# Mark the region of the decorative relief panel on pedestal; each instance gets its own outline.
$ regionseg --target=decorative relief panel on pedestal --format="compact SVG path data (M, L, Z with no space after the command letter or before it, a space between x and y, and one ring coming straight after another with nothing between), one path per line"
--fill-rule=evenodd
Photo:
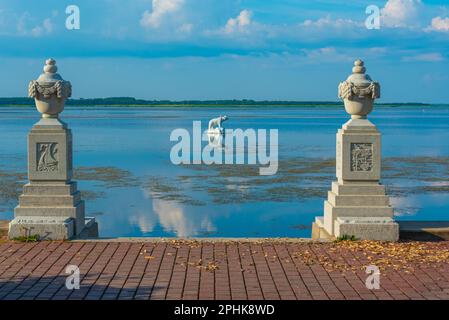
M373 170L373 143L351 143L351 171L365 172Z
M58 143L38 143L36 148L37 162L37 172L53 172L58 171L59 159L58 147Z

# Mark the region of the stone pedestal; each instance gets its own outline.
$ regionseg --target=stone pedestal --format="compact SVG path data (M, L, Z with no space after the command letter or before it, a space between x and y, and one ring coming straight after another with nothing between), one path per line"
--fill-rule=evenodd
M393 209L390 205L389 198L386 194L384 186L379 183L381 175L381 136L375 125L365 117L372 110L372 91L365 90L362 95L357 96L357 102L362 104L351 109L352 99L345 100L346 110L352 115L352 119L345 123L342 128L338 130L336 142L336 171L337 181L332 183L332 189L328 193L328 198L324 203L324 217L317 217L315 223L317 227L322 228L331 236L336 237L345 235L354 236L359 239L394 241L399 240L399 226L393 219ZM363 106L363 98L371 100ZM368 83L363 89L367 89L372 83ZM356 84L351 83L355 88L357 90Z
M66 124L60 120L56 114L45 113L42 119L34 125L28 137L28 173L29 183L24 186L23 193L19 198L19 204L15 209L15 218L11 222L9 228L9 238L26 237L38 235L40 239L51 240L62 240L78 237L82 234L96 235L97 225L94 218L85 219L85 208L80 193L77 189L76 183L71 181L73 172L72 157L72 135ZM62 111L63 105L57 105L58 110ZM64 103L61 98L55 102ZM91 228L90 232L86 232L86 227ZM47 99L54 99L50 95ZM45 97L34 97L38 99Z

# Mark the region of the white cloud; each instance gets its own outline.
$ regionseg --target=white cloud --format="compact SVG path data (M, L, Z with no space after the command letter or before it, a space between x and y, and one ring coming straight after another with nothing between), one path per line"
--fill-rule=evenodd
M424 74L422 78L424 82L428 85L432 85L435 83L445 83L449 81L449 75L443 72L434 72L430 73Z
M362 37L366 29L363 21L357 21L350 19L337 18L337 19L332 18L329 16L322 17L316 20L309 19L295 25L286 27L284 26L278 31L277 35L284 35L298 41L323 41L326 39L332 39L332 41L337 38L354 39Z
M160 27L164 18L169 14L173 13L179 10L184 4L184 0L152 0L152 12L145 11L140 21L140 24L145 27L156 28Z
M422 2L421 0L388 0L384 8L381 9L381 22L384 26L389 27L405 27L415 25L417 21L416 21Z
M248 10L244 9L246 10L242 10L236 18L230 18L227 22L224 28L224 32L227 33L232 33L236 31L240 31L241 32L245 30L252 22L252 12Z
M48 18L43 21L42 25L39 25L35 27L31 30L31 34L36 37L42 36L42 35L46 34L50 34L53 30L53 25L50 19Z
M17 24L17 30L19 35L30 35L34 37L39 37L45 35L51 34L54 30L54 26L50 18L44 19L42 23L34 26L35 27L28 28L28 26L33 19L31 17L29 13L25 12L20 17Z
M191 33L193 28L193 24L187 23L183 24L178 28L178 32L179 31L183 33Z
M332 47L322 47L324 48L312 49L305 49L301 51L309 61L314 61L327 62L331 61L333 62L337 61L346 62L350 62L354 60L354 57L345 53L338 52L336 48Z
M438 16L432 19L431 26L425 30L431 31L435 31L448 32L449 30L449 19L448 17L444 18Z
M335 27L339 28L349 26L362 26L363 24L359 22L356 22L350 19L341 19L341 18L334 20L331 19L330 16L326 16L328 17L317 19L319 20L311 20L309 19L304 21L301 25L301 26L308 27L315 27L319 28L326 27Z
M421 62L440 62L445 60L444 56L441 55L443 54L437 53L427 53L423 54L419 54L414 56L407 56L402 59L403 61L410 62L416 62L414 61Z

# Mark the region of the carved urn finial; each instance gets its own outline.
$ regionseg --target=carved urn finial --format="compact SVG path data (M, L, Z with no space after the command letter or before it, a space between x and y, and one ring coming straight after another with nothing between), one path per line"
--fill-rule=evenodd
M58 69L55 60L51 58L47 59L43 69L44 73L40 75L37 80L32 80L29 84L29 97L35 98L37 110L41 113L43 118L58 118L59 113L63 111L66 99L71 96L72 90L70 82L63 80L61 76L57 72Z
M350 114L352 119L365 119L372 110L373 108L373 103L376 98L380 98L380 85L378 82L374 82L366 73L366 69L362 60L358 59L354 62L353 72L347 79L347 80L339 84L339 98L343 98L346 112Z

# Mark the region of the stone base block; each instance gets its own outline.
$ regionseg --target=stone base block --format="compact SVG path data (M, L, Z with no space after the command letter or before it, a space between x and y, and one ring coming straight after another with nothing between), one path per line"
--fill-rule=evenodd
M37 206L39 205L31 206L24 206L20 203L15 209L15 217L23 219L31 219L35 217L57 217L61 219L74 218L74 233L78 234L84 229L85 225L85 212L84 201L80 201L79 203L74 206Z
M397 237L388 234L383 238L377 235L377 222L386 220L393 221L393 209L390 205L389 197L385 194L385 187L376 181L350 182L343 183L337 182L332 182L332 190L328 192L328 198L324 203L324 216L322 220L323 228L332 236L337 237L344 234L357 236L362 239L380 240L381 239L391 239ZM349 216L352 220L356 219L358 223L344 223L341 221L347 221ZM390 223L387 228L391 228ZM368 238L371 234L372 238ZM397 229L397 226L392 227Z
M358 195L338 195L331 191L328 191L328 200L330 204L336 207L338 206L363 207L389 207L389 197L385 195L366 195L362 194Z
M334 235L337 237L345 235L354 236L359 239L366 240L389 241L399 241L399 224L393 221L390 217L380 218L376 218L368 217L370 218L352 217L340 217L336 219L334 229Z
M385 186L378 183L367 183L369 182L361 183L355 183L345 182L345 185L341 184L336 181L332 181L332 192L338 195L357 195L361 194L368 195L386 195L386 190Z
M52 217L44 216L46 217L33 216L35 217L16 218L11 221L9 225L9 233L8 235L9 239L14 239L20 237L27 237L37 235L39 234L40 240L67 240L73 238L75 235L75 222L73 218L57 217Z
M352 206L344 205L346 206L336 206L332 205L330 201L325 201L324 204L324 221L323 221L325 229L331 234L335 234L335 222L338 217L349 217L372 218L382 218L386 217L393 218L393 208L387 205L381 206L374 206L364 205L360 204L359 206L354 205Z
M58 183L40 182L34 181L33 183L29 183L24 185L23 190L23 194L31 196L35 195L38 196L55 196L62 195L60 196L66 195L65 196L74 194L77 190L77 183L72 181L67 183Z
M15 218L23 220L35 220L36 218L47 217L65 220L71 218L73 219L73 235L77 236L85 229L85 205L80 193L77 189L77 185L75 182L53 181L32 181L23 187L23 193L19 198L19 204L15 209ZM45 238L45 233L40 235Z
M48 207L55 206L57 207L62 206L66 207L75 206L81 201L81 195L79 191L71 195L20 195L19 200L20 205L24 207L29 206L37 206Z

